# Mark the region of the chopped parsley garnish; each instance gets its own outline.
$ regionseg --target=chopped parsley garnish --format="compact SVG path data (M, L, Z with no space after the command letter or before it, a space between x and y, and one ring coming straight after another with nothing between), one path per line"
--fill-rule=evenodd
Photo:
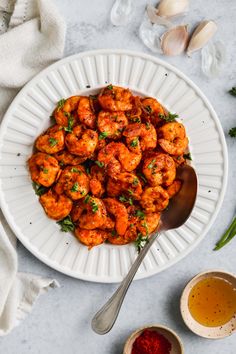
M137 147L138 143L138 138L136 138L132 140L130 144L131 147Z
M145 228L146 234L147 236L148 234L148 227L146 221L140 225L143 226Z
M136 176L133 180L132 184L135 186L137 186L139 184L139 180Z
M118 199L122 202L127 203L131 205L133 205L133 201L131 197L129 198L128 198L123 195L120 195Z
M117 234L117 233L115 229L114 228L111 232L111 234L114 238Z
M52 147L54 147L56 144L57 146L58 140L54 138L49 138L48 142L49 140L49 145Z
M147 183L147 179L145 177L143 173L139 172L136 174L142 179L144 183Z
M137 249L137 250L139 254L142 249L149 241L147 236L144 236L140 233L139 233L136 240L135 241L135 245Z
M43 173L48 174L48 170L49 171L47 168L43 168Z
M230 89L229 92L232 96L236 96L236 87L232 87L231 91Z
M167 122L171 122L175 120L175 119L179 117L178 115L170 112L168 112L168 115L163 114L159 114L159 116L160 118L165 120Z
M63 232L67 232L74 231L75 227L75 226L71 219L70 215L68 216L62 220L58 221L57 224L59 224L61 227L61 231Z
M135 123L141 123L141 119L138 117L133 117L135 118L130 118L131 121Z
M131 195L133 195L133 191L130 189L128 189L128 193Z
M154 167L156 160L157 159L153 159L149 165L147 167L148 169L152 169Z
M144 212L140 210L136 210L135 213L135 215L139 217L141 220L144 220L145 214Z
M100 168L104 167L104 163L97 160L96 162L95 160L95 164L97 164Z
M95 213L98 211L98 205L97 204L93 199L90 204L92 208L92 212Z
M146 107L145 105L145 109L150 115L152 113L152 109L148 104Z
M84 203L87 204L91 198L91 196L89 195L87 195L84 200Z
M103 132L99 134L99 140L105 139L108 135L108 133L107 132Z
M113 84L112 86L111 84L107 86L108 91L109 90L113 90Z
M64 114L68 119L68 126L63 128L65 129L64 130L67 132L72 132L72 128L74 123L74 119L73 118L70 114L71 113L64 112Z
M79 185L78 182L75 182L71 189L72 192L78 192Z
M236 127L234 127L229 130L229 135L232 137L236 137Z
M192 160L191 154L189 153L185 154L183 156L185 159Z
M82 172L78 169L74 167L72 167L70 171L72 172L81 174Z
M57 110L62 109L64 105L66 100L64 98L60 100L59 100L57 104Z
M146 125L146 129L149 130L150 130L150 124L151 123L147 122L144 124Z
M45 187L34 182L32 184L36 195L40 196L47 192L48 189Z

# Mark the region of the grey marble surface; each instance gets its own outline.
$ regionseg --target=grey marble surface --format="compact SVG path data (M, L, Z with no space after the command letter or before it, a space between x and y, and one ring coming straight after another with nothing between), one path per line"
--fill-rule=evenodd
M55 278L60 282L61 287L40 298L36 304L30 316L8 336L0 339L0 353L9 354L114 354L120 354L127 336L138 327L151 323L159 323L172 327L181 337L187 354L207 353L236 354L236 334L223 340L208 340L195 336L185 326L179 313L179 298L185 283L195 274L206 269L219 268L232 272L236 272L236 240L218 252L213 252L212 249L216 241L228 225L235 213L236 178L236 141L227 135L229 128L236 125L236 100L227 93L228 89L236 85L236 39L235 32L236 4L235 0L219 1L191 0L190 14L182 21L193 26L198 21L209 17L217 21L219 28L216 38L224 42L227 50L227 61L220 77L210 80L203 76L200 69L200 54L196 53L192 59L185 57L163 58L188 75L202 90L208 97L218 114L225 132L229 154L229 176L227 192L221 209L216 221L204 239L193 252L180 262L164 272L150 278L133 282L129 291L117 322L112 331L104 336L99 336L91 331L90 322L93 315L115 289L116 285L90 283L69 278L49 268L34 257L20 243L18 249L20 270L39 274ZM55 0L66 20L68 28L65 52L66 56L86 50L100 48L119 48L150 52L141 42L138 36L138 30L146 4L145 0L134 1L135 7L130 23L125 27L113 27L108 19L113 0L99 0L93 1L79 0Z

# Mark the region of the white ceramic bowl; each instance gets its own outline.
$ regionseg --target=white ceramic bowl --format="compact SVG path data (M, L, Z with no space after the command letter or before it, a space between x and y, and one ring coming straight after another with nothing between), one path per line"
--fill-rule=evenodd
M183 354L184 352L183 345L179 337L174 331L167 327L162 325L156 324L157 325L153 324L154 325L145 326L141 328L138 329L130 335L125 344L123 354L131 354L133 344L136 339L145 329L149 329L155 331L156 331L160 334L161 334L170 342L172 347L171 348L170 354Z
M192 316L189 310L188 303L189 294L196 283L203 279L211 277L216 277L221 278L229 282L236 288L236 277L234 274L226 272L219 270L211 270L201 273L200 273L190 280L184 289L181 298L180 302L180 306L182 317L185 323L190 330L199 336L212 339L216 339L226 337L232 334L236 329L236 315L233 316L232 319L225 324L221 326L214 327L210 327L204 326L196 321Z

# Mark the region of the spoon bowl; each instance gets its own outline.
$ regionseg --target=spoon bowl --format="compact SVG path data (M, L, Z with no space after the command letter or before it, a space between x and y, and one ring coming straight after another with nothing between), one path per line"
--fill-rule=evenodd
M194 169L188 165L182 165L177 170L177 178L182 182L182 186L179 192L171 200L165 211L161 213L161 217L158 229L149 235L148 241L141 250L130 269L128 273L121 283L119 287L113 295L95 315L92 320L92 329L98 334L105 334L110 331L114 324L119 313L122 304L128 289L142 261L150 248L159 235L161 231L173 229L180 227L189 218L195 203L197 192L197 177Z

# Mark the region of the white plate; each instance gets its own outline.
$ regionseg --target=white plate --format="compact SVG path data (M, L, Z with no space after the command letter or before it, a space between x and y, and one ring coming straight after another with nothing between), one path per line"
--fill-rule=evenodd
M181 228L167 232L153 245L138 272L136 278L143 278L159 272L180 260L193 249L206 234L215 219L223 200L227 181L227 150L223 132L215 112L203 94L192 82L174 67L154 57L140 53L118 50L100 50L80 54L61 60L43 71L24 87L14 100L7 112L1 125L0 168L0 198L3 212L10 226L24 246L42 261L56 270L77 278L100 282L118 282L123 278L132 262L136 252L133 244L122 246L116 246L105 244L94 248L90 251L76 240L72 234L60 232L59 227L54 221L47 218L32 188L26 162L31 153L35 139L49 124L49 117L59 99L77 94L90 94L108 83L126 86L138 94L155 97L172 112L177 112L185 125L190 141L190 148L199 181L199 186L196 204L191 216Z

